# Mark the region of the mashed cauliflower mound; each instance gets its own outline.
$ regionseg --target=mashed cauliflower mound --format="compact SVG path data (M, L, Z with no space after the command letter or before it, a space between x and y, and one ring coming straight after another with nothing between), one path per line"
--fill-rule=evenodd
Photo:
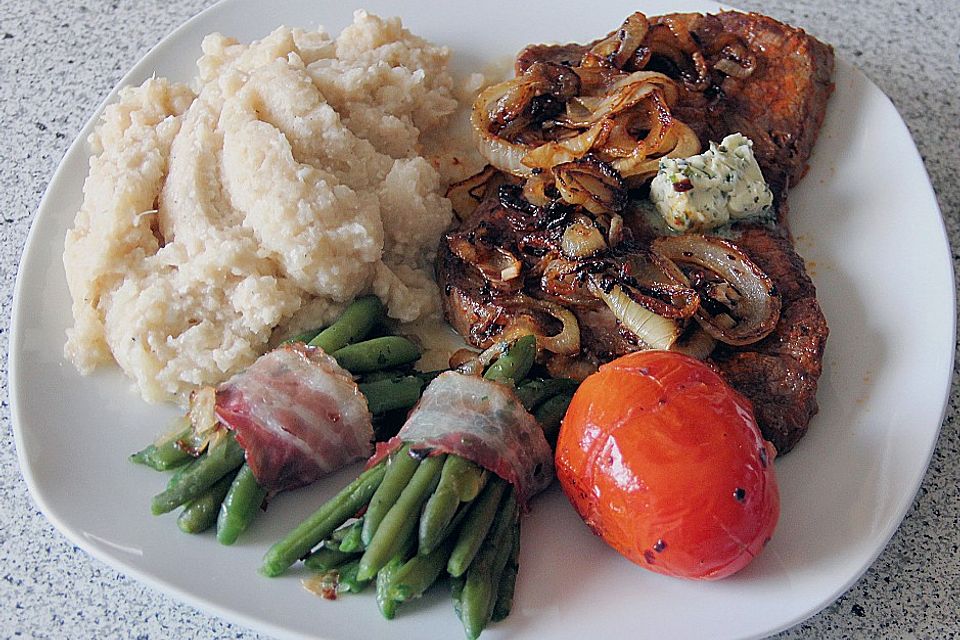
M93 151L81 209L66 239L64 262L73 302L74 327L67 332L66 355L83 374L115 359L147 401L181 400L194 386L216 383L251 363L276 337L328 322L352 297L371 290L385 301L390 316L405 323L436 312L438 297L429 270L439 237L451 220L451 204L442 196L445 179L420 153L421 137L442 126L457 106L446 64L449 52L404 31L398 19L383 19L360 12L336 40L322 33L281 27L264 39L246 46L216 33L205 38L194 88L157 77L121 91L118 102L108 107L91 140Z

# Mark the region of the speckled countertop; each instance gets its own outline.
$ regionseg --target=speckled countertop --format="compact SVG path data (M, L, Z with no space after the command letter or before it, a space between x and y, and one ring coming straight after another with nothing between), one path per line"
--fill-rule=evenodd
M129 67L175 27L211 3L207 0L169 0L160 3L137 0L0 0L0 154L0 344L6 361L9 322L17 262L38 203L62 155L94 109ZM193 609L112 570L73 546L43 517L29 495L18 468L7 399L6 364L0 374L0 593L0 638L258 638L263 637ZM741 0L735 4L800 26L835 46L838 55L860 68L892 98L914 136L931 177L953 246L960 246L960 54L960 12L953 1L862 0L854 5L836 0ZM952 638L960 636L960 431L957 424L958 387L955 379L945 423L926 478L906 519L882 555L855 586L827 609L778 638Z

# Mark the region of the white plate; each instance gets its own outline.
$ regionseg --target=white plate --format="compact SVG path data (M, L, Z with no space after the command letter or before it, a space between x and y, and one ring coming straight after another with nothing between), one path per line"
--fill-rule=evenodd
M782 494L782 517L775 536L759 559L736 577L716 583L696 583L660 577L628 563L591 535L556 489L539 499L525 525L520 577L513 615L486 631L484 637L746 638L765 635L793 625L826 606L852 584L882 550L911 504L937 439L949 386L954 342L954 283L948 246L935 198L916 148L890 101L860 73L842 62L836 72L836 91L807 176L791 195L791 220L800 253L806 258L831 329L818 398L822 408L805 440L777 465ZM281 497L237 547L220 547L211 536L190 537L178 532L172 517L156 518L149 514L149 497L163 486L162 476L128 463L125 456L153 438L173 410L148 406L137 398L115 370L81 378L60 355L71 308L61 264L63 238L80 203L92 120L68 151L37 213L19 272L10 351L10 381L15 433L22 471L40 509L68 538L97 558L197 606L273 635L296 638L459 638L463 634L446 594L436 591L388 623L379 616L370 593L325 603L301 589L297 574L269 581L255 573L265 548L356 472L352 468L310 489ZM717 4L684 1L608 2L568 15L548 0L471 2L452 8L423 1L368 0L366 7L385 16L399 13L415 33L455 48L457 70L475 70L504 59L528 42L588 40L615 27L631 11L718 10ZM339 31L352 17L346 2L236 0L219 4L184 25L138 63L121 84L138 83L154 73L180 79L191 77L202 35L216 30L247 40L264 35L281 23Z

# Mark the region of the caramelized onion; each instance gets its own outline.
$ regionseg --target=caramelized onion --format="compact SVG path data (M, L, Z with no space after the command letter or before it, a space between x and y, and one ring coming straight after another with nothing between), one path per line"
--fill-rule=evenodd
M709 334L704 331L698 324L695 324L689 329L672 345L671 350L679 352L701 360L706 359L713 351L716 345L716 340Z
M580 329L575 315L569 310L558 304L548 301L521 295L516 298L517 304L523 309L504 330L499 339L508 341L530 334L535 335L538 347L558 355L574 355L580 352ZM556 333L549 333L543 322L536 317L536 313L541 313L558 321L562 329Z
M744 79L748 77L753 73L753 66L745 66L729 58L722 58L713 64L715 69L727 75L740 79Z
M677 85L668 77L658 72L639 71L624 75L618 78L599 96L582 96L568 102L565 115L556 119L561 126L578 128L590 126L601 120L624 112L635 107L645 100L650 99L652 93L659 92L667 105L675 104L679 95Z
M650 33L647 43L651 48L652 52L663 55L672 61L678 69L684 70L684 82L690 85L694 90L703 91L710 85L711 80L707 63L702 52L691 34L691 17L682 17L678 15L666 15L659 18L659 23L651 26ZM692 64L692 71L684 68ZM699 16L692 16L692 19L699 19Z
M561 247L564 254L571 258L583 258L594 254L606 248L606 243L600 231L588 219L582 218L565 228L561 241Z
M451 355L448 362L450 368L469 375L478 375L482 374L484 367L479 358L480 354L470 349L464 348L458 350Z
M548 170L559 164L573 161L583 157L595 146L603 145L614 125L614 121L610 119L602 119L580 134L557 141L543 144L530 151L521 160L522 164L530 169Z
M482 92L474 105L471 115L472 130L478 151L491 165L504 172L523 177L531 175L531 168L522 164L523 157L531 150L529 146L513 143L490 132L491 124L490 107L502 98L506 91L501 85L495 85Z
M550 259L544 264L541 280L541 289L552 297L566 304L579 305L589 305L596 302L596 298L586 287L579 274L581 262L570 259Z
M193 390L190 395L188 416L192 431L189 437L179 440L178 447L194 456L200 455L205 449L219 441L219 436L226 430L220 428L220 423L216 415L216 388L211 386L204 386Z
M626 284L632 298L649 310L664 317L681 320L692 318L696 312L700 302L697 292L691 288L685 275L674 263L651 251L632 248L620 268L619 274L607 276L622 284ZM609 290L609 285L603 287Z
M450 185L445 195L451 202L455 214L461 222L470 216L484 198L489 188L497 186L496 179L500 175L495 167L488 165L479 172L459 182Z
M535 145L513 141L524 127L535 124L561 110L563 102L580 92L579 77L568 68L561 65L537 62L533 64L519 77L491 86L481 92L474 104L471 114L471 125L478 150L491 165L505 172L522 177L531 175L531 167L522 164L522 159Z
M522 271L522 262L509 251L501 246L484 244L480 242L472 243L464 235L452 235L446 240L451 251L465 262L472 265L478 269L485 279L499 288L516 288L520 287L519 277Z
M719 238L693 234L659 238L652 243L654 251L674 263L690 277L692 284L700 295L701 301L696 318L705 331L721 342L739 346L753 343L769 335L778 324L780 309L780 299L769 277L735 245Z
M610 247L615 247L620 244L624 234L624 222L622 216L618 214L616 214L611 217L608 231L608 242Z
M661 316L645 308L631 297L621 285L615 285L606 291L601 287L591 283L590 287L594 294L606 304L620 323L650 348L659 349L669 349L682 333L682 327L678 321Z
M528 202L538 207L544 207L548 205L559 196L554 187L552 175L541 173L537 175L533 175L525 180L522 190L523 198Z
M580 66L610 66L618 69L623 67L633 56L636 51L641 45L648 31L648 22L644 14L636 12L626 18L621 27L609 36L592 47L583 58Z
M592 157L582 159L557 165L553 169L553 173L556 178L556 186L564 201L570 204L582 206L591 213L598 214L621 211L627 204L627 193L622 180L610 165ZM599 241L602 248L603 240L600 236Z

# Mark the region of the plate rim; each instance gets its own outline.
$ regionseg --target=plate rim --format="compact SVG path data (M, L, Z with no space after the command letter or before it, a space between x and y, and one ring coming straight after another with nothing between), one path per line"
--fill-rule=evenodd
M38 240L38 219L49 218L48 203L74 155L87 155L85 148L87 137L106 107L114 101L120 89L128 85L132 79L143 74L153 57L211 14L233 10L233 4L242 7L249 0L220 0L188 19L160 39L125 73L90 115L58 163L38 204L19 258L13 292L7 360L8 392L11 424L18 463L31 498L57 531L90 556L112 568L195 608L215 614L225 621L282 638L305 638L312 637L238 610L225 607L156 577L91 544L59 516L40 488L24 448L22 429L26 422L20 398L25 385L21 384L20 361L23 338L23 298L24 264ZM957 292L955 286L950 288L950 332L952 343L945 370L939 373L942 380L942 403L939 420L931 436L923 465L913 470L912 489L883 529L883 543L876 546L863 565L840 586L803 612L778 627L745 638L761 638L791 628L824 610L859 581L887 548L915 501L937 447L951 399L952 379L956 356L957 322ZM893 101L864 73L851 63L839 57L836 61L838 70L842 67L877 91L896 116L909 141L913 159L923 170L923 190L938 218L939 250L947 268L941 273L955 283L956 274L944 218L926 166L914 138ZM709 2L725 10L738 10L728 5Z

